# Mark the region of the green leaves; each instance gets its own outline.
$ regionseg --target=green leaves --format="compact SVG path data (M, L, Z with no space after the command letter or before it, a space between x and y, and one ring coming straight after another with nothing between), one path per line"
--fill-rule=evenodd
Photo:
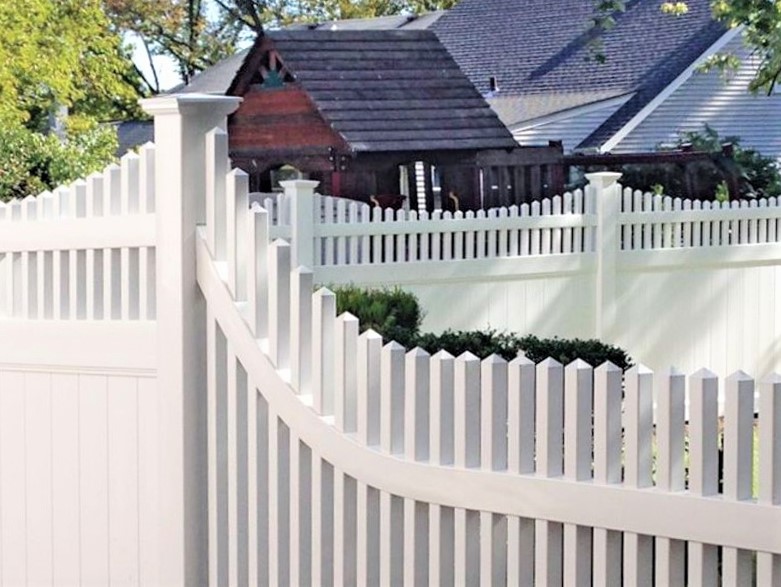
M123 51L120 37L112 31L99 0L27 0L23 8L14 0L0 0L0 124L28 122L36 111L47 114L56 106L65 106L78 111L83 101L113 105L136 100L137 92L124 76L131 66Z
M113 127L96 125L72 134L68 142L62 142L54 135L45 135L31 131L19 125L2 125L0 129L0 200L4 201L36 194L70 182L102 169L113 157L117 147L116 134Z

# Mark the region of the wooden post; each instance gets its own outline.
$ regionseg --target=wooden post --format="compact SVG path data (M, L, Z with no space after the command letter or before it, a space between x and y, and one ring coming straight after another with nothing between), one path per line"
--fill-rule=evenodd
M201 352L205 345L205 305L196 283L196 226L205 221L205 171L206 133L214 127L226 128L226 115L236 110L240 98L188 94L167 96L142 101L142 107L155 118L156 151L155 178L157 200L157 324L159 349L157 375L159 411L159 473L160 487L158 552L161 584L175 586L207 584L207 548L206 465L206 422L204 410L206 403L204 360Z
M314 270L314 228L315 222L319 222L319 212L315 215L314 202L314 190L320 183L316 181L300 180L292 180L280 182L290 203L292 236L291 241L291 262L293 267L303 266Z
M611 172L599 172L585 175L590 183L586 186L587 200L595 203L595 210L597 222L596 230L595 251L597 258L596 293L595 337L609 342L615 334L614 330L616 321L616 270L617 258L620 245L619 236L618 217L620 210L620 186L617 182L622 174Z

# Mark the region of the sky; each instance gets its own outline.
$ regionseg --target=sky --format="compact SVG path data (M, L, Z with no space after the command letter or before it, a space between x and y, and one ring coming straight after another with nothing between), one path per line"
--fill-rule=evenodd
M158 55L153 57L160 83L161 91L166 91L181 83L181 81L175 68L174 61L166 56ZM129 40L134 47L133 60L142 72L151 79L152 75L147 56L142 44L135 35L129 35Z

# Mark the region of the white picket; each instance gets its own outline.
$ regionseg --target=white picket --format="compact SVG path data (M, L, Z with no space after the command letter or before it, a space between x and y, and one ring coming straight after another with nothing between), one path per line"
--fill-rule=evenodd
M611 363L607 362L595 369L594 420L594 482L598 484L620 484L622 479L622 426L621 421L622 399L622 370ZM621 584L622 571L621 532L600 528L593 528L593 579L595 585L616 585Z
M718 377L714 374L704 369L690 376L689 429L689 490L693 495L704 496L711 496L718 493ZM704 544L692 541L688 545L688 585L699 586L716 585L718 580L718 546Z
M553 359L549 358L537 365L536 386L536 473L541 476L552 478L560 477L563 473L563 441L564 421L563 366ZM561 584L563 580L563 529L562 524L545 520L535 520L535 582L543 584Z
M454 463L456 467L473 468L480 466L480 424L481 420L480 399L480 360L470 353L464 353L455 360L454 389ZM480 577L479 559L480 555L480 520L477 512L456 508L454 512L454 533L455 585L469 585L478 584Z
M759 460L758 464L759 474L758 503L766 505L781 505L781 375L773 374L761 381L759 395ZM759 552L757 556L757 585L778 585L781 581L781 555Z
M659 378L659 386L657 396L656 429L657 451L656 472L656 485L659 489L670 493L684 491L685 484L685 375L672 368L669 373ZM656 555L655 560L656 586L684 587L685 583L685 542L658 536L655 540Z
M587 481L591 480L593 375L591 366L581 360L576 360L565 367L564 412L564 478L573 481ZM590 585L592 573L592 532L590 528L569 524L565 524L563 531L564 557L563 562L563 574L566 585Z
M742 372L737 372L726 379L725 395L724 430L723 449L724 453L723 480L723 491L725 499L739 501L752 500L753 446L754 400L754 380ZM724 547L723 551L722 574L723 585L737 586L751 584L753 571L752 553L744 550Z

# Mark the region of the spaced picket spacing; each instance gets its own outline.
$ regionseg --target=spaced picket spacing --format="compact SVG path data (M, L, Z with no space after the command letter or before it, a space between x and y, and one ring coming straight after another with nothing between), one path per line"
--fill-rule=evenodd
M1 316L37 320L154 320L156 311L155 302L154 164L155 146L148 144L141 147L138 154L129 153L122 157L119 165L110 165L101 173L92 174L88 178L33 197L0 205L0 223L4 239L0 247L0 312Z
M27 340L23 328L60 335L58 352L70 358L80 351L68 333L92 333L93 364L8 365L0 373L0 583L59 584L181 584L187 564L192 584L264 586L461 585L780 585L781 566L781 374L757 381L741 370L723 378L712 372L653 371L640 363L624 371L614 365L465 354L408 349L362 326L354 315L337 313L337 297L319 278L323 269L391 271L405 264L470 267L507 258L573 262L567 271L596 272L600 321L610 324L610 296L618 294L617 267L674 250L766 250L778 240L778 201L711 205L620 189L614 174L595 174L586 189L519 206L483 211L394 211L314 194L315 182L287 182L284 194L250 194L247 174L229 167L227 134L187 118L209 106L236 107L234 99L195 96L181 113L162 97L161 114L206 159L192 162L186 148L170 182L162 152L149 144L102 172L36 197L0 205L0 317L4 330ZM179 181L184 170L197 173L198 197L189 202ZM109 357L116 332L134 338L133 352ZM766 283L746 280L745 291Z
M610 363L594 368L580 359L567 366L550 359L536 365L521 356L509 362L495 355L482 361L468 353L459 357L405 348L369 330L361 334L358 319L348 314L337 317L335 295L324 288L314 292L311 270L291 267L287 243L273 240L279 221L267 230L267 219L280 218L288 194L276 197L268 210L230 208L226 218L246 214L251 244L246 289L251 305L246 329L257 338L259 316L268 315L268 342L249 353L232 355L251 377L256 362L268 360L295 401L274 413L275 429L297 440L282 451L283 436L269 432L268 459L274 465L267 492L257 491L279 544L269 553L271 578L293 577L304 585L433 584L629 584L711 584L720 556L725 580L738 585L753 573L776 574L778 541L764 550L752 539L752 528L735 519L692 525L675 520L678 504L653 500L654 515L623 513L609 503L626 492L642 511L644 498L663 494L697 503L719 496L752 510L763 496L767 505L779 502L777 488L757 495L751 483L755 427L765 451L759 468L779 468L774 444L778 418L777 383L766 383L754 417L753 380L741 373L727 379L723 428L718 427L718 378L705 370L686 378L676 370L658 376L642 365L623 372ZM313 196L305 206L298 201L290 217L315 217L313 261L322 264L420 261L423 250L452 258L482 258L498 254L545 254L582 250L588 226L551 225L549 230L529 224L514 230L499 222L486 233L444 225L435 238L424 222L453 223L448 214L364 213L365 205ZM517 481L523 507L507 508L490 493L480 497L454 480L462 472ZM588 487L592 497L581 506L536 508L527 481ZM528 208L529 219L586 212L591 204L578 193ZM679 237L630 225L616 233L624 242L663 243ZM523 210L507 209L464 216L460 223L522 219ZM423 466L411 481L385 479L388 460ZM623 206L663 211L663 199L625 194ZM691 245L704 234L701 226L669 230ZM320 420L323 430L307 434L300 411ZM345 441L365 452L358 463L336 446ZM271 407L277 399L260 384L254 394ZM762 481L776 488L778 475L765 472ZM437 487L439 475L452 476L452 485ZM719 468L717 451L723 442L724 460ZM431 475L430 488L416 486ZM694 206L682 205L681 212L694 212ZM218 529L218 540L232 532ZM256 427L260 445L266 436ZM729 543L721 540L729 525Z

